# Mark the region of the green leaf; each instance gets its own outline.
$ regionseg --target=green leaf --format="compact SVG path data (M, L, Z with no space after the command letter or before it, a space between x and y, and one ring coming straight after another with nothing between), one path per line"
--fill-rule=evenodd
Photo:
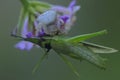
M38 12L43 12L51 8L51 5L47 3L39 1L30 1L30 3L31 7L32 7Z
M39 1L30 1L30 5L33 6L38 6L48 8L52 7L51 6L51 4L45 2Z
M29 4L28 0L20 0L20 1L22 4L25 10L28 10Z
M21 27L22 29L23 25L25 19L28 14L23 7L22 9L21 7L21 10L18 22L17 26L17 30L20 30L21 33Z
M113 53L118 51L118 50L108 47L107 47L100 45L95 44L87 42L79 42L81 43L77 45L81 45L81 44L86 47L93 51L95 53Z
M29 13L29 17L28 15L29 19L29 22L28 27L29 25L29 30L35 30L35 28L34 24L33 24L35 20L35 16L30 12Z
M68 59L62 54L58 54L63 60L72 70L77 77L80 78L80 76L76 69Z
M88 34L80 35L70 38L66 39L67 42L75 43L79 43L80 42L94 37L105 34L108 32L105 30L103 30L98 32Z

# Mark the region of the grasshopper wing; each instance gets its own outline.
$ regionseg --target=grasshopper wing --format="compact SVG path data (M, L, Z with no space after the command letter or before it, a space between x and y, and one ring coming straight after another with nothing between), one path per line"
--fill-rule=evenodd
M87 42L79 42L83 44L82 45L88 48L94 52L95 53L112 53L117 52L117 50L109 47L107 47L100 45L95 44Z

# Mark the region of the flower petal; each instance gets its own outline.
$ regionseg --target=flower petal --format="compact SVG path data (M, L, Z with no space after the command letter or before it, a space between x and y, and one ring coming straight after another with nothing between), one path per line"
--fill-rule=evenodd
M69 18L69 16L67 15L62 15L64 16L60 16L60 20L61 18L64 22L65 24Z
M28 18L27 16L24 22L23 27L21 33L22 37L26 37L26 35L28 32Z
M73 9L73 14L75 14L80 8L80 6L75 6Z
M32 32L28 32L26 35L27 38L31 38L33 35L33 33Z
M26 49L25 48L25 41L22 41L18 42L15 46L15 48L22 50Z
M28 50L28 51L32 49L33 45L33 43L25 41L22 41L18 42L15 46L15 48L22 50Z
M76 0L73 0L69 5L69 7L68 8L72 10L74 9L72 8L74 8L76 4Z
M56 11L60 13L69 14L70 12L68 9L68 8L61 6L53 6L51 9Z
M28 51L32 49L33 45L33 43L29 42L26 41L26 46L25 50L29 50Z

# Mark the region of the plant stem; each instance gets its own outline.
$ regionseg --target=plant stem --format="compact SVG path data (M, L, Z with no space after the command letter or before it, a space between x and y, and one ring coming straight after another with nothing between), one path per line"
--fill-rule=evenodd
M27 9L28 9L29 4L28 0L20 0L20 1L26 10Z

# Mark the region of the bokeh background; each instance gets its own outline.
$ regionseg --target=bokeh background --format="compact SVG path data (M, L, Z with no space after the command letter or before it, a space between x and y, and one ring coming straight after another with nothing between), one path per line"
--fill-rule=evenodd
M76 76L75 76L66 64L52 51L51 52L49 56L46 60L44 60L39 71L33 75L32 74L32 70L35 65L43 53L42 49L35 48L30 51L21 51L14 48L14 45L18 40L10 36L10 33L12 29L16 26L18 19L20 9L21 5L19 1L20 0L0 0L0 80L77 80ZM69 36L73 36L75 35L93 32L105 29L106 29L110 32L106 35L102 36L91 39L88 41L92 42L112 47L117 49L120 50L120 4L120 0L78 0L77 4L81 5L81 9L80 10L77 14L77 20L75 25L70 32ZM82 62L71 60L78 70L80 74L80 80L120 80L120 52L119 52L112 54L106 54L101 56L106 57L110 59L107 61L107 68L106 70L102 70L89 63L85 61ZM68 4L71 0L42 0L40 1L45 1L54 4L59 4L67 6Z

